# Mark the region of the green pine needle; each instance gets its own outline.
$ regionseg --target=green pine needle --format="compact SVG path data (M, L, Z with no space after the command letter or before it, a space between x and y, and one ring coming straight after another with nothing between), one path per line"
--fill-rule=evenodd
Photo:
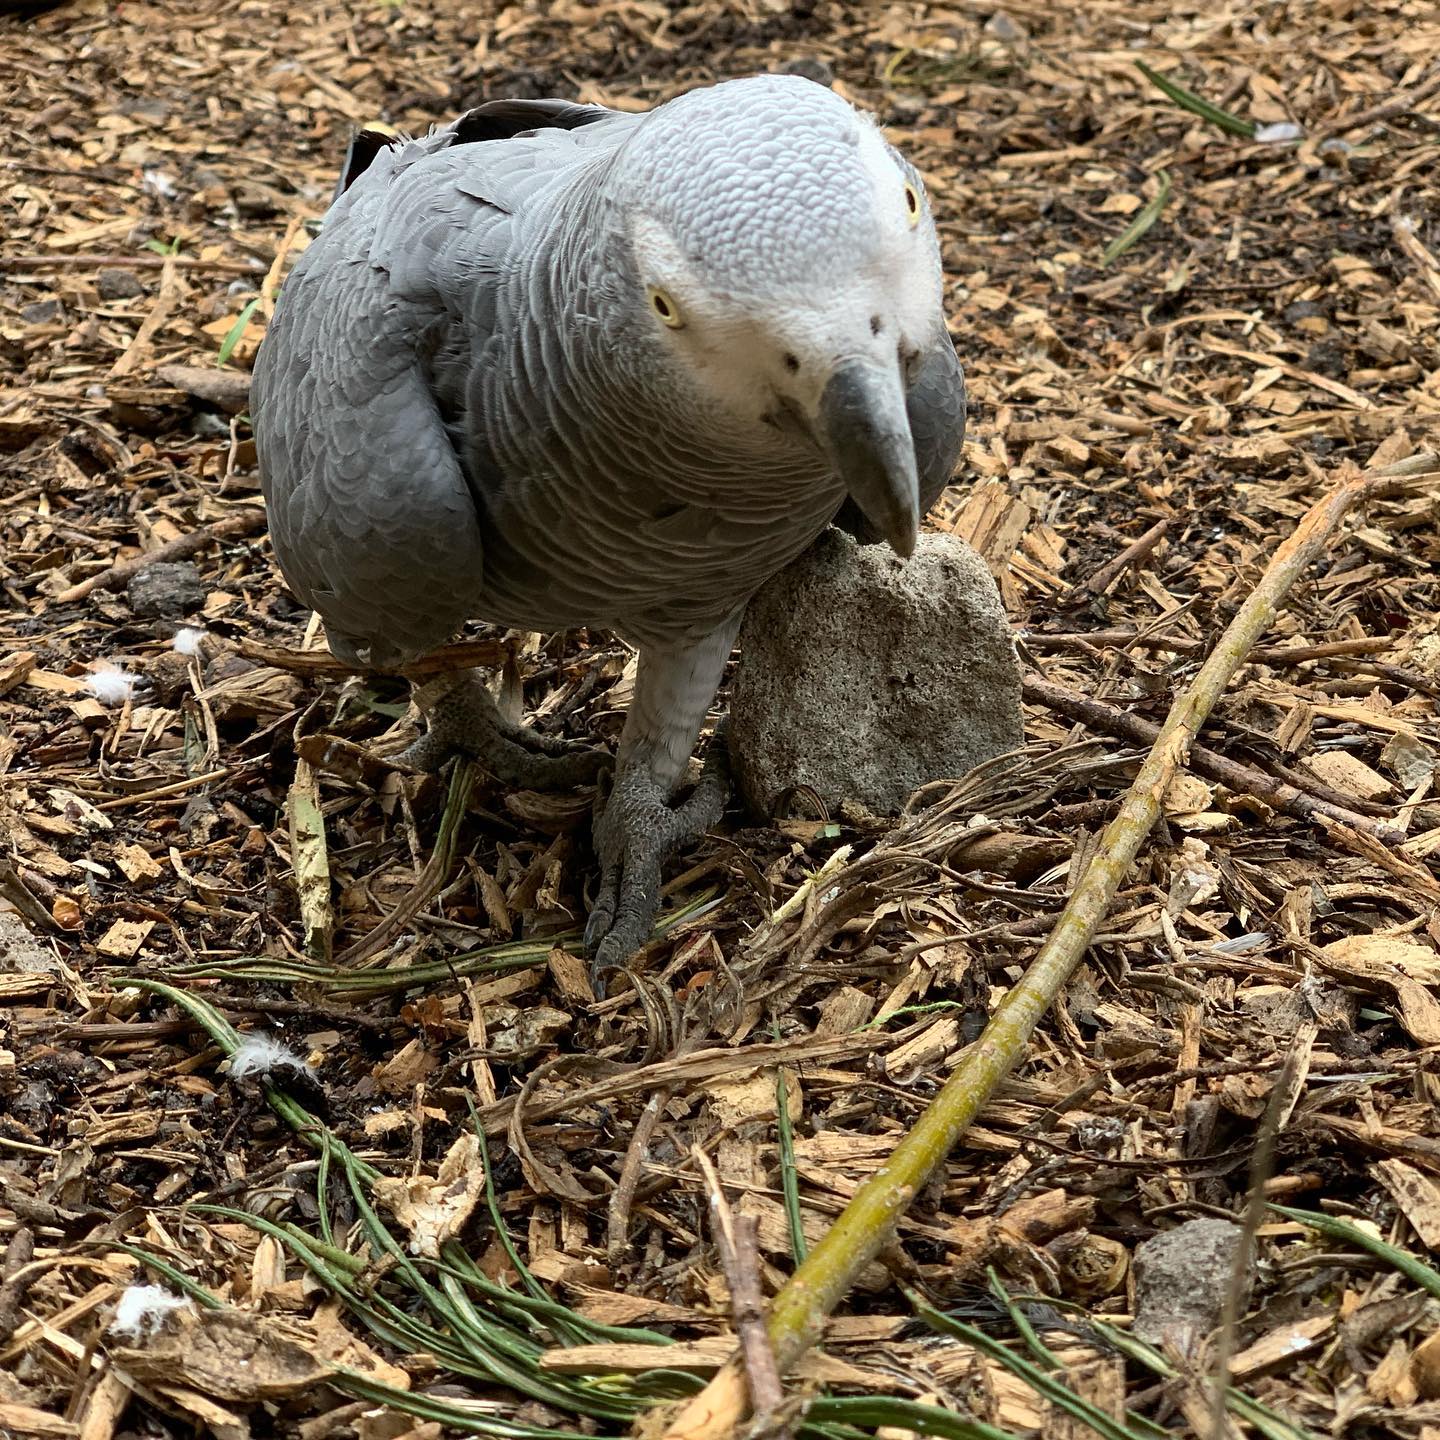
M1185 87L1153 70L1142 61L1136 60L1137 67L1148 79L1179 107L1204 119L1227 133L1246 139L1254 140L1257 128L1254 122L1246 120L1205 100Z
M1107 266L1129 250L1145 235L1158 219L1168 201L1171 191L1171 178L1168 171L1162 169L1157 175L1159 186L1156 194L1143 208L1127 228L1107 246L1101 257L1101 266Z
M216 362L217 367L223 367L231 357L244 335L254 314L261 302L261 297L257 296L248 302L242 309L221 343Z

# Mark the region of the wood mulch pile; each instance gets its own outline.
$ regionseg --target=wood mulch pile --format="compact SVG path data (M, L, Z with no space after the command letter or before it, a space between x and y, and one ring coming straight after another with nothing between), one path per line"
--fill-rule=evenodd
M672 1333L701 1370L728 1352L729 1306L695 1149L711 1157L735 1208L759 1217L761 1285L772 1292L792 1266L776 1132L777 1070L786 1080L804 1227L812 1242L886 1155L1036 950L1176 694L1305 507L1345 474L1440 445L1440 18L1428 0L892 4L640 1L71 4L0 20L5 189L0 309L0 897L0 1435L438 1436L439 1426L354 1400L323 1382L337 1356L416 1390L446 1385L444 1367L349 1329L285 1249L247 1224L187 1207L207 1200L314 1231L317 1160L172 995L126 987L134 976L167 983L304 1056L303 1100L383 1178L396 1231L411 1235L474 1106L488 1131L500 1212L538 1280L581 1316ZM268 556L245 406L246 375L278 285L324 207L350 129L373 120L416 130L489 96L562 94L637 109L711 77L786 67L824 79L871 110L928 175L946 247L950 317L975 402L963 471L931 521L969 537L998 573L1028 671L1026 756L923 794L902 830L799 810L758 827L738 815L671 865L679 924L598 1000L575 940L592 877L588 796L517 795L406 775L384 760L416 727L404 689L332 665ZM1135 1248L1185 1221L1242 1212L1258 1147L1269 1199L1350 1219L1419 1260L1440 1250L1440 493L1433 476L1353 516L1237 677L1088 958L1009 1079L834 1325L826 1374L837 1386L935 1398L1018 1434L1079 1435L1079 1424L976 1348L921 1332L899 1285L1014 1339L987 1277L1127 1326L1138 1305ZM1440 1436L1440 1298L1384 1260L1263 1211L1229 1362L1235 1385L1314 1435ZM472 653L501 666L506 700L553 734L613 740L634 672L611 638L475 633ZM251 1388L180 1351L148 1370L108 1327L126 1287L156 1280L136 1246L251 1318ZM1067 1384L1113 1414L1122 1403L1179 1435L1206 1428L1203 1347L1168 1381L1075 1339L1059 1349ZM1137 59L1261 128L1261 139L1229 134L1175 104L1137 70ZM482 1201L458 1232L489 1274L509 1271ZM302 1384L267 1371L282 1337L314 1360ZM1101 256L1166 190L1165 204L1121 255ZM469 1386L520 1416L505 1390Z

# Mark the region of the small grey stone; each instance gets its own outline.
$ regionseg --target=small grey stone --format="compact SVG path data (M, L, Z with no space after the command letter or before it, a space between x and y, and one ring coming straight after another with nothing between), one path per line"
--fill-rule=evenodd
M833 86L835 77L832 67L825 61L817 57L808 57L802 56L793 58L783 65L781 73L799 76L828 87Z
M170 114L170 107L167 102L159 98L141 96L123 98L117 103L120 113L143 118L151 121L158 125L163 125L168 121Z
M1237 1224L1221 1219L1195 1219L1158 1235L1138 1246L1134 1256L1136 1311L1131 1333L1154 1346L1170 1348L1181 1355L1192 1355L1220 1322L1242 1232Z
M933 780L959 778L978 764L1022 745L1019 670L1011 634L993 577L975 551L951 534L923 534L908 563L881 545L865 546L833 528L758 593L746 611L731 701L729 746L740 791L753 811L765 815L781 792L795 785L811 786L831 808L852 800L876 814L895 814L916 788Z
M104 268L99 271L96 277L97 290L101 299L107 302L119 301L136 297L145 294L145 288L142 282L133 272L118 268Z
M984 32L1007 44L1016 44L1029 38L1027 32L1014 18L1004 11L996 11L985 23Z
M60 301L53 299L29 303L21 308L20 315L23 322L27 324L36 325L53 323L62 319L64 312Z
M166 563L161 561L137 572L128 582L127 597L132 610L137 616L145 618L176 618L200 609L209 591L197 568L188 562Z
M32 933L19 915L12 912L0 912L0 972L13 973L42 973L56 970L58 966L53 952Z
M1308 319L1328 319L1325 305L1309 300L1293 302L1285 307L1281 317L1288 323L1295 324Z

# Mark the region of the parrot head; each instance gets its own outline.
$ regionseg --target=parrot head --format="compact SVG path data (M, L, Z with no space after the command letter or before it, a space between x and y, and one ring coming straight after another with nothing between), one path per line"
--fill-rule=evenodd
M945 335L938 240L920 177L884 140L875 124L827 88L798 77L760 76L689 92L651 111L615 158L635 284L643 294L644 323L708 405L732 423L771 427L785 442L815 449L869 521L902 557L913 552L921 519L915 451L906 410L907 385L917 360Z

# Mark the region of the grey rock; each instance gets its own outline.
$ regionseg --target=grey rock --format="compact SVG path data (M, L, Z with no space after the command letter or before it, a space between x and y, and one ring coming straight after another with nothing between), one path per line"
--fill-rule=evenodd
M32 933L18 914L0 911L0 972L15 973L43 973L58 969L54 953Z
M49 324L63 319L64 313L63 307L58 300L50 299L25 305L21 308L20 315L23 322L32 325Z
M207 596L208 589L197 568L188 562L162 563L151 565L135 574L128 583L127 597L133 613L142 618L177 618L201 608Z
M1028 39L1027 31L1012 17L1003 11L997 11L985 22L984 31L1006 44L1016 44Z
M880 815L897 813L914 790L929 781L960 777L978 764L1023 744L1019 670L1010 630L994 580L980 557L957 536L924 533L908 563L883 546L864 546L834 528L758 593L747 609L731 703L729 747L741 792L752 810L763 815L789 786L809 785L832 807L851 800Z
M102 301L111 302L134 298L145 294L145 285L132 271L118 268L104 268L99 271L96 277L96 287Z
M1137 1248L1134 1258L1136 1309L1132 1330L1136 1338L1183 1355L1192 1355L1220 1322L1242 1234L1239 1226L1227 1220L1196 1219L1155 1236Z
M828 87L833 86L835 76L832 68L823 58L802 56L787 61L781 68L781 73L798 75Z

